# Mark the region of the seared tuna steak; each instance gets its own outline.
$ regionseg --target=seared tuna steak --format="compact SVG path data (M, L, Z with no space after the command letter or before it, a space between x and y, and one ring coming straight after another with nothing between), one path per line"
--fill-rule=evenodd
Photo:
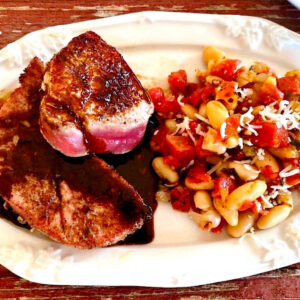
M46 93L42 100L40 111L40 123L41 131L46 140L57 150L68 156L75 157L83 156L89 153L125 153L133 149L143 138L148 120L153 111L153 106L147 94L130 68L118 51L104 41L95 32L87 32L72 39L70 43L53 57L47 67L43 85Z
M0 194L16 213L20 215L30 226L46 234L53 240L77 247L86 248L111 245L123 240L142 226L144 219L144 206L143 201L134 188L130 185L102 160L96 157L75 159L68 159L53 149L41 135L39 127L39 107L42 95L40 88L44 72L43 65L36 57L26 69L24 74L20 77L21 87L15 90L0 111Z

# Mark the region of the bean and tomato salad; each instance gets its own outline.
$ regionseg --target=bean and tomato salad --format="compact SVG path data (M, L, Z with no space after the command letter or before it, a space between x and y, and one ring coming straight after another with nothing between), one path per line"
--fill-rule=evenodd
M284 221L292 213L293 205L292 190L300 187L300 156L299 152L300 140L300 70L293 70L280 77L265 63L255 62L249 67L245 67L239 59L229 59L221 49L210 46L203 49L203 58L207 66L207 71L196 71L197 82L188 82L186 70L179 70L171 73L168 77L169 89L165 90L159 87L150 88L148 92L155 106L155 113L160 125L154 133L150 142L151 149L159 154L153 161L152 165L160 180L156 197L158 201L170 202L174 209L188 213L201 229L219 233L225 225L228 234L234 237L240 237L252 228L265 229L272 227Z

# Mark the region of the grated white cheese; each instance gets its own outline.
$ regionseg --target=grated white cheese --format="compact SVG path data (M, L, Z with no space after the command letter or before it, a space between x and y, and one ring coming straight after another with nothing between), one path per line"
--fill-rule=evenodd
M235 161L237 160L233 161L240 164L251 164L252 161L250 160L245 160Z
M188 135L194 144L196 144L196 141L193 135L190 130L187 130Z
M255 129L256 128L262 128L257 126L260 126L258 125L253 125L249 123L254 119L254 115L252 114L253 108L254 107L250 107L248 111L245 113L241 115L240 120L240 127L241 127L247 130L251 133L253 133L256 137L258 134ZM247 118L247 120L245 123L245 118Z
M239 146L242 150L243 148L243 139L241 138L238 139Z
M181 100L185 97L181 94L177 97L177 101L180 106L184 106L184 104Z
M247 97L252 95L253 94L253 90L249 88L241 89L242 88L238 88L237 87L236 92L240 94L241 98L244 99Z
M223 122L220 128L220 134L223 139L226 137L226 133L225 132L227 123L226 125L226 122Z
M198 124L195 131L197 135L205 136L207 134L205 132L200 129L202 129L201 124Z
M213 173L221 166L222 162L221 161L219 162L208 171L207 173L210 175Z
M275 191L278 190L276 191L280 191L284 193L291 193L288 189L292 186L285 184L283 185L274 185L270 187Z
M245 145L252 146L253 144L253 143L247 140L243 140L243 142Z
M246 118L250 119L245 123L249 123L251 119L252 121L254 118L253 114L252 116L253 107L250 107L248 111L244 114L241 115L240 120L240 126L243 127L245 126L244 119Z
M195 117L200 120L209 125L211 125L208 119L206 118L205 118L199 114L198 115L196 112Z
M274 108L276 103L273 103L269 105L264 107L264 109L259 112L259 113L263 119L264 120L274 121L276 122L276 126L282 126L286 129L289 130L296 129L300 130L300 113L294 112L292 111L291 107L292 103L286 100L282 100L279 105L278 109Z
M284 178L292 176L298 174L300 171L299 169L294 169L290 171L289 171L291 167L292 166L288 166L288 167L282 170L279 174L280 177Z
M259 148L257 152L257 158L260 160L264 160L265 150L263 148Z
M189 164L179 170L179 172L180 174L191 167L193 164L194 166L194 160L192 160L188 163Z
M273 207L273 205L270 201L269 203L270 196L268 195L262 195L261 198L263 200L264 208L269 208Z
M157 135L159 131L160 130L156 130L153 134L153 135Z
M190 130L189 123L190 119L186 116L181 123L176 124L176 131L172 134L174 135L179 134L177 133L181 134L186 131L189 130Z

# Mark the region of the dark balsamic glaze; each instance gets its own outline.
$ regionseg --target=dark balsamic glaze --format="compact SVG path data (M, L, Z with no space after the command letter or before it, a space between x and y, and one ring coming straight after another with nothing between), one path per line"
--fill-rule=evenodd
M143 141L139 147L128 153L120 155L109 154L99 155L98 156L116 169L118 173L128 181L138 192L143 199L146 205L146 215L143 227L127 238L122 244L143 244L151 242L154 237L154 228L153 215L157 205L155 198L155 194L157 187L158 180L152 168L151 163L155 156L154 152L150 150L149 143L150 139L158 124L155 118L150 118Z

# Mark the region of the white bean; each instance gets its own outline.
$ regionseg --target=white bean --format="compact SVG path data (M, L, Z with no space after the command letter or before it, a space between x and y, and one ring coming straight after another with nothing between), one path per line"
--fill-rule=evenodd
M260 229L267 229L273 227L282 222L287 218L292 210L290 206L285 204L281 204L270 209L270 210L267 215L264 215L259 218L257 222L257 227Z
M179 177L178 173L169 166L170 165L165 164L162 157L157 157L153 159L152 164L154 170L158 176L162 179L164 179L171 183L175 183L178 182L179 178Z
M219 142L216 142L217 138L217 131L214 129L210 127L209 127L207 132L204 138L202 148L209 151L214 152L218 154L222 154L226 152L226 147Z
M281 148L268 148L269 151L275 156L281 159L298 159L300 156L300 154L299 149L298 151L295 145L289 144L288 146Z
M227 225L226 228L227 233L231 236L237 238L241 237L244 234L249 231L251 227L253 227L254 224L258 216L258 215L254 213L251 211L244 211L246 212L241 212L239 215L238 224L235 226Z
M216 129L220 129L221 126L229 116L229 114L226 108L221 102L217 101L209 101L206 106L206 112L211 125Z
M227 209L222 202L223 201L219 198L214 198L213 202L216 209L226 221L229 225L234 226L236 226L238 223L238 211L234 209Z
M221 220L221 217L217 211L213 209L209 209L211 210L200 212L202 213L197 213L193 211L191 211L189 212L189 216L196 222L201 229L210 231L212 228L216 228L220 224Z
M184 114L189 118L193 120L197 120L196 116L194 115L197 114L197 110L192 105L188 104L185 104L181 106L181 109Z
M210 190L214 188L214 181L212 180L205 182L206 181L202 182L196 183L191 180L187 177L186 176L185 183L186 187L187 187L194 190Z
M207 191L202 190L195 192L194 199L195 207L199 209L206 210L207 210L210 208L212 208L212 203L210 195Z
M169 119L165 121L165 125L171 132L175 132L177 129L177 124L175 120L173 119Z
M279 172L279 166L276 160L269 152L264 149L264 153L261 155L255 157L255 161L254 163L261 171L264 167L269 166L270 166L273 172ZM262 155L263 158L264 159L260 159Z
M236 162L230 162L228 167L234 169L239 177L244 181L249 181L254 180L258 177L259 173L257 169L254 166L247 164L247 168L245 164L243 164Z
M249 182L242 185L237 188L229 194L227 201L225 206L229 209L238 209L242 206L244 202L249 201L253 201L263 195L267 188L267 186L265 182L261 180L257 180L255 181Z

